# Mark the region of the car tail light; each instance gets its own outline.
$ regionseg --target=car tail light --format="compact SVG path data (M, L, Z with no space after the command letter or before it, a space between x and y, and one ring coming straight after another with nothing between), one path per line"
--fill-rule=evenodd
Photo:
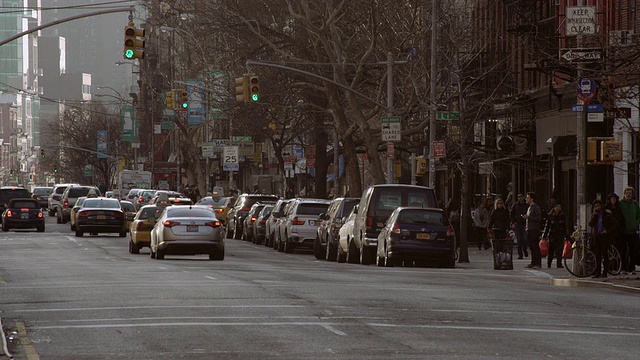
M12 217L13 216L13 212L11 210L7 210L6 216L8 217Z
M139 204L140 203L144 201L144 197L140 197L138 200Z
M221 222L216 220L217 221L212 221L205 223L206 226L210 226L216 228L221 226Z
M68 207L69 205L69 204L68 200L65 200L63 204L63 206Z
M111 214L113 217L120 218L124 217L124 213L119 212L115 211L114 210Z
M138 222L136 225L135 229L139 231L148 230L152 228L153 227L149 224L144 222Z
M292 220L292 225L304 225L305 221L303 220L299 220L298 217L294 217Z
M455 235L453 227L450 224L447 228L446 235L448 237L454 236Z
M180 222L173 221L169 220L165 220L163 223L164 226L169 228L175 226L180 225Z
M77 215L77 216L82 217L87 217L92 215L92 212L88 211L84 211L86 212L79 212Z
M253 223L258 219L255 217L251 217L250 221Z
M27 208L21 208L20 210L24 212L27 212L31 209Z
M372 227L374 223L373 218L372 216L367 216L366 221L366 226L368 227Z
M38 218L42 218L43 216L43 215L42 211L39 211L37 215Z
M213 211L217 214L221 214L223 211L223 209L219 208L217 209L216 209Z
M59 202L60 198L60 195L54 195L51 197L55 200L58 200Z
M400 225L398 223L394 223L392 227L392 231L395 235L396 234L400 235L402 232Z

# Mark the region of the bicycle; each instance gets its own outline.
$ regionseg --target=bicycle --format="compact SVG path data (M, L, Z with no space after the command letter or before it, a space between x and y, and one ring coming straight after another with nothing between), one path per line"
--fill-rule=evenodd
M563 262L566 269L573 275L577 277L588 277L594 275L596 269L597 263L595 254L590 249L591 245L590 238L585 231L579 227L570 236L575 240L572 245L573 253L572 257L563 256ZM606 272L612 275L618 275L622 268L622 259L616 247L613 244L608 247L606 256L608 256L609 264Z

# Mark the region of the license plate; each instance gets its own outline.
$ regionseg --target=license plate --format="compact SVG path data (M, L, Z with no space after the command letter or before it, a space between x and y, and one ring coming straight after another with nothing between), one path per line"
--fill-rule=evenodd
M97 218L99 220L105 220L106 218L106 216L104 215L98 215Z
M430 234L428 233L417 233L416 236L417 239L424 240L429 240L430 238Z
M198 226L196 225L187 225L187 232L197 232L198 230Z
M29 213L21 213L21 219L29 219Z

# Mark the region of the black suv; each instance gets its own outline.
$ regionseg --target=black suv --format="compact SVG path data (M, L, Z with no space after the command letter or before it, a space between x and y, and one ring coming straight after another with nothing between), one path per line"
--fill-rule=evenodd
M314 254L317 259L325 259L329 261L335 261L336 259L339 236L338 236L340 228L343 224L343 218L349 215L354 206L360 202L360 198L345 198L341 197L332 200L326 213L320 214L321 224L318 228L316 238L314 242Z
M279 200L278 196L273 195L243 194L238 197L238 198L233 206L229 211L227 215L226 233L226 237L229 238L241 239L243 232L243 223L252 205L258 202L273 204Z
M31 193L23 187L17 186L4 186L0 188L0 214L3 213L6 208L7 203L14 198L31 198Z

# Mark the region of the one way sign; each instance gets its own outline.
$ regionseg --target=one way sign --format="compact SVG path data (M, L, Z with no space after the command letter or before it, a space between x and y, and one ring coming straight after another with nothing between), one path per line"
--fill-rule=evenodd
M600 61L603 57L603 53L602 49L593 48L587 49L588 48L569 49L563 48L565 49L560 49L560 59L565 61L572 62L589 62Z

